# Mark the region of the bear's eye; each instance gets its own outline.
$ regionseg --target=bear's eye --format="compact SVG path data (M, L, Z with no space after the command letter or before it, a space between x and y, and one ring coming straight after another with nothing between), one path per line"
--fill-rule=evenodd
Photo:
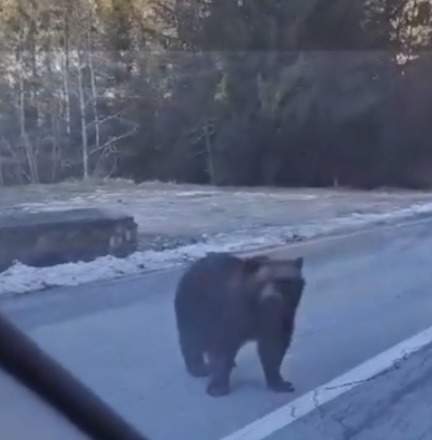
M293 284L292 280L290 279L279 279L274 281L274 284L276 288L283 291L290 288Z
M274 287L277 289L282 293L291 293L295 291L302 290L304 284L302 280L303 279L284 278L286 279L278 279L273 282Z

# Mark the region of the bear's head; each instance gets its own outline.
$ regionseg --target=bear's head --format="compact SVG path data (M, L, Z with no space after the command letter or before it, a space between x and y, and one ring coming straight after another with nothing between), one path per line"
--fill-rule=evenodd
M247 277L251 283L256 284L260 286L259 290L266 291L270 296L272 292L279 294L295 308L298 306L304 289L305 283L303 275L303 267L304 261L302 257L291 259L273 259L267 256L255 256L244 260L244 269Z

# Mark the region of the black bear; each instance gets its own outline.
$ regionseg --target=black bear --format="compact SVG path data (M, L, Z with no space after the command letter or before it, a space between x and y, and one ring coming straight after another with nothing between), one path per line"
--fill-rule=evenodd
M211 253L197 261L185 272L178 285L175 298L175 311L181 351L188 371L192 375L196 377L210 376L207 392L213 396L221 396L229 393L229 379L231 371L235 364L235 357L242 345L249 341L257 341L259 357L263 368L268 388L278 392L289 392L294 390L291 383L283 379L280 373L281 364L292 337L296 312L304 289L305 282L302 274L303 258L284 260L274 260L265 256L246 258L240 258L227 253Z

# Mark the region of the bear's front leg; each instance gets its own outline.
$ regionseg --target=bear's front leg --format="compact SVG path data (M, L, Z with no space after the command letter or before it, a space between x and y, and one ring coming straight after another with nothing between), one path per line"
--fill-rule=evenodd
M206 390L208 394L214 397L220 397L229 394L230 390L230 375L235 363L234 359L237 351L231 350L225 352L209 353L210 380Z

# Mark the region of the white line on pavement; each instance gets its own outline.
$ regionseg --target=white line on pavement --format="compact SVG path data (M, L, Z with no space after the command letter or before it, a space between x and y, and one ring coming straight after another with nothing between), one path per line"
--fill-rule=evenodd
M333 400L369 380L378 374L394 366L396 362L432 343L432 327L429 328L403 341L363 363L344 374L294 400L220 440L262 440L310 413L320 406Z

